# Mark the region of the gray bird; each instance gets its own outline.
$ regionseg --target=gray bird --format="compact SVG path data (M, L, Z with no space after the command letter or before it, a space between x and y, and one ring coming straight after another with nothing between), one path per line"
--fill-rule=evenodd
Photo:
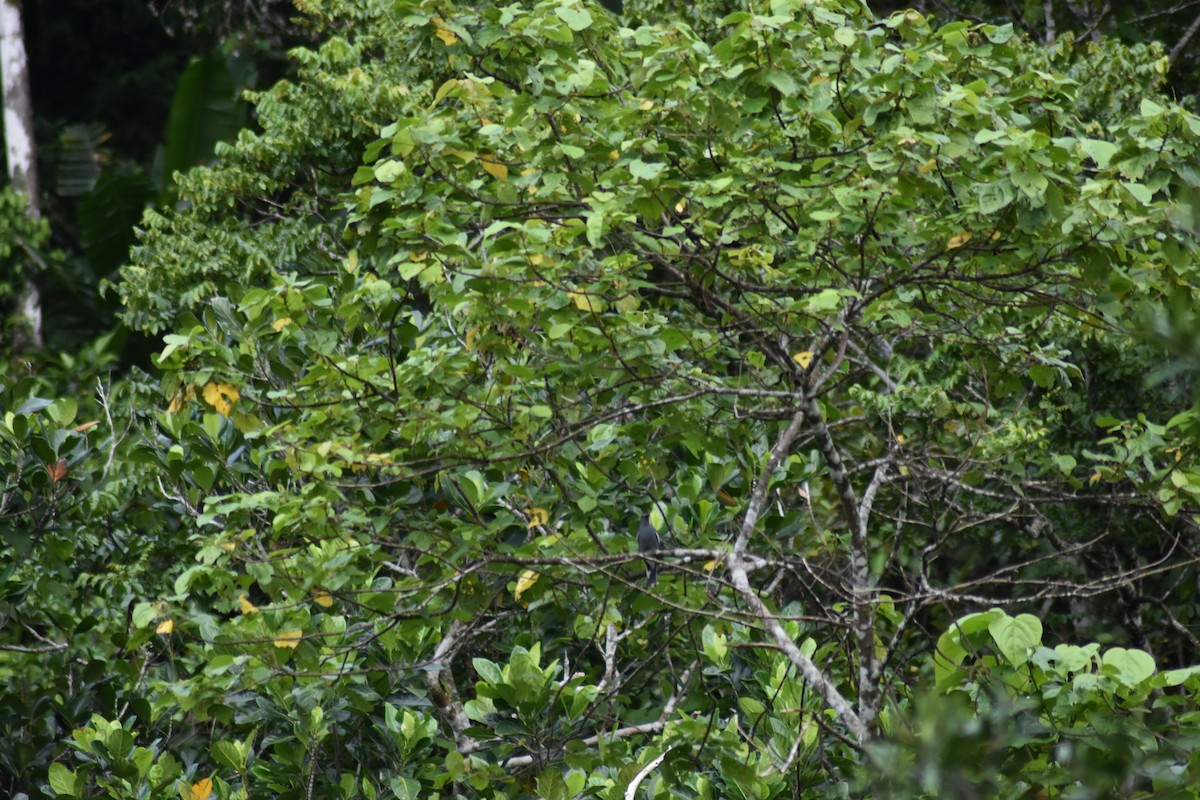
M661 542L659 535L651 523L649 514L644 514L641 519L637 534L638 549L641 554L651 553L659 549ZM657 585L657 565L646 559L647 579L647 586Z

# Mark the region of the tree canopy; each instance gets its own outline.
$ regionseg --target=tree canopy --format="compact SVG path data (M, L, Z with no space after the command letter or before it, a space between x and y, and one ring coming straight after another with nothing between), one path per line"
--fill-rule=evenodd
M9 720L36 718L39 695L61 705L53 731L10 731L9 786L57 797L593 797L958 796L1190 796L1197 691L1197 415L1187 375L1143 329L1151 306L1187 307L1195 289L1198 116L1163 96L1162 54L1109 42L1034 45L1009 26L931 22L911 9L880 18L851 0L776 0L691 25L677 16L637 26L581 0L481 7L329 0L299 4L325 36L321 47L295 50L298 76L252 96L257 126L218 148L215 163L180 175L175 206L147 214L116 291L131 329L162 336L160 392L138 374L81 406L32 379L7 385L5 519L9 618L0 667L27 682L8 702ZM644 512L661 534L657 584L647 586L633 531ZM67 663L86 653L80 690ZM107 352L98 344L86 368L101 371Z

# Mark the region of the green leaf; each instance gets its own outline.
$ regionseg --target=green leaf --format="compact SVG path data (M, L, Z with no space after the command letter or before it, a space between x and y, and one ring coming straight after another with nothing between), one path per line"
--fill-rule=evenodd
M536 782L537 796L546 800L569 800L570 795L560 772L554 768L541 770Z
M780 93L786 97L797 95L798 87L794 79L788 74L784 72L774 70L768 73L767 78L768 82L777 89Z
M410 777L404 776L399 776L391 779L389 786L397 800L418 800L422 795L421 784L416 780Z
M1084 138L1079 140L1079 144L1082 151L1095 162L1098 168L1103 169L1107 167L1118 150L1118 145L1102 140Z
M629 169L634 178L650 180L657 177L665 168L666 164L656 163L649 163L645 162L640 159L634 159L629 165Z
M216 143L233 139L241 125L237 92L232 74L224 57L215 54L193 59L180 79L174 95L166 130L166 146L162 163L163 174L161 182L165 190L170 186L170 178L176 171L184 171L211 158Z
M1015 667L1025 664L1032 650L1041 644L1042 624L1038 618L1029 614L1022 614L1015 617L1003 616L995 619L989 624L988 628L996 645L1010 665Z
M504 683L504 679L500 667L492 661L482 658L474 658L472 662L473 667L482 680L494 686Z
M1152 202L1153 194L1151 190L1143 184L1132 182L1122 182L1122 186L1140 203L1144 205L1148 205Z
M1149 118L1158 116L1164 113L1166 109L1162 106L1149 98L1142 98L1140 105L1140 113L1145 118Z
M593 19L590 13L586 9L569 7L558 7L553 12L573 31L578 32L584 30L593 24Z
M989 41L995 44L1004 44L1011 40L1015 34L1014 25L1011 23L1007 23L999 26L985 26L983 30Z
M1104 667L1114 672L1120 682L1129 687L1134 687L1151 677L1156 670L1156 665L1152 656L1139 649L1128 649L1117 647L1110 649L1103 654L1102 661Z
M135 628L143 628L149 625L153 621L157 614L154 604L147 602L141 602L136 605L132 614L131 620Z
M841 293L834 289L826 289L808 298L807 303L808 309L813 312L827 312L835 309L841 304Z
M373 168L374 178L382 183L389 184L394 181L405 172L405 165L400 161L392 159L388 159L377 163Z
M49 784L52 791L59 797L75 797L76 779L76 773L58 761L50 764L48 775Z

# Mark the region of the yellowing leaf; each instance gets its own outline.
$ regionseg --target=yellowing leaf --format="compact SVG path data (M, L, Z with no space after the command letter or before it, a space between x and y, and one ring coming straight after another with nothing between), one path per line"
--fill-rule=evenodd
M813 360L814 354L810 351L802 351L804 352L799 352L793 355L793 359L800 365L802 369L807 369Z
M508 167L504 164L487 157L481 159L484 169L492 176L500 180L505 180L508 175Z
M946 246L948 250L956 249L963 246L972 238L972 234L969 232L963 231L951 237Z
M284 317L276 320L272 325L273 330L277 332L281 331L285 327L293 322L292 317Z
M677 213L683 213L687 206L687 198L682 198L675 204L674 208Z
M474 161L476 157L476 153L452 147L448 147L443 151L448 155L452 155L467 163Z
M211 381L203 388L203 397L206 402L213 407L224 417L229 417L233 407L240 396L237 390L229 384L219 384Z
M212 795L212 785L213 783L211 778L204 778L188 787L181 788L180 794L184 796L184 800L208 800Z
M610 151L609 155L609 159L614 161L618 160L619 156L618 151L614 149Z
M528 527L531 529L537 526L545 526L548 521L548 513L545 509L539 508L534 508L529 510L529 516Z
M357 270L359 258L357 249L352 249L348 254L346 264L346 271L352 274Z
M169 634L173 632L173 619L168 618L159 623L155 631L158 634Z
M177 413L183 409L195 396L195 390L193 386L188 386L187 388L176 393L170 402L168 409L168 413Z
M643 100L639 107L644 111L650 110L654 105L653 101L649 100Z
M446 26L444 20L439 17L433 17L431 20L435 27L435 35L448 46L455 44L459 41L458 36Z
M707 562L703 565L703 569L708 572L712 572L720 565L721 561L718 559L714 559Z
M1089 481L1089 485L1094 485L1102 479L1102 475L1098 470L1090 476Z
M636 294L630 293L617 299L614 304L615 308L623 312L633 311L639 307L639 299Z
M600 313L603 309L603 304L601 300L585 293L573 292L568 292L569 296L579 310L591 313Z
M926 162L919 167L918 171L923 174L928 173L936 164L936 158L931 158Z
M240 608L242 614L251 614L258 613L259 608L249 601L244 594L239 596Z
M466 349L470 350L474 348L474 342L478 333L478 326L474 326L467 331L465 338L465 343Z
M302 631L297 629L281 631L273 641L274 646L279 648L296 649L302 638Z
M330 592L321 588L313 588L312 593L314 602L321 607L328 608L332 606L334 601Z
M523 594L535 584L540 576L532 570L526 569L520 576L514 590L514 598L519 600Z

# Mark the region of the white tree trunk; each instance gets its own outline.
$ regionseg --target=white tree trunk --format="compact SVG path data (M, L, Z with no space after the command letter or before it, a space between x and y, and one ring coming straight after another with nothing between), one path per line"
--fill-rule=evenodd
M19 0L0 0L0 74L3 84L4 130L8 174L13 188L26 197L30 214L36 217L40 214L35 145L33 134L33 118L27 59L24 44L23 25ZM28 279L20 297L18 331L14 346L15 352L43 344L41 304L37 286Z

